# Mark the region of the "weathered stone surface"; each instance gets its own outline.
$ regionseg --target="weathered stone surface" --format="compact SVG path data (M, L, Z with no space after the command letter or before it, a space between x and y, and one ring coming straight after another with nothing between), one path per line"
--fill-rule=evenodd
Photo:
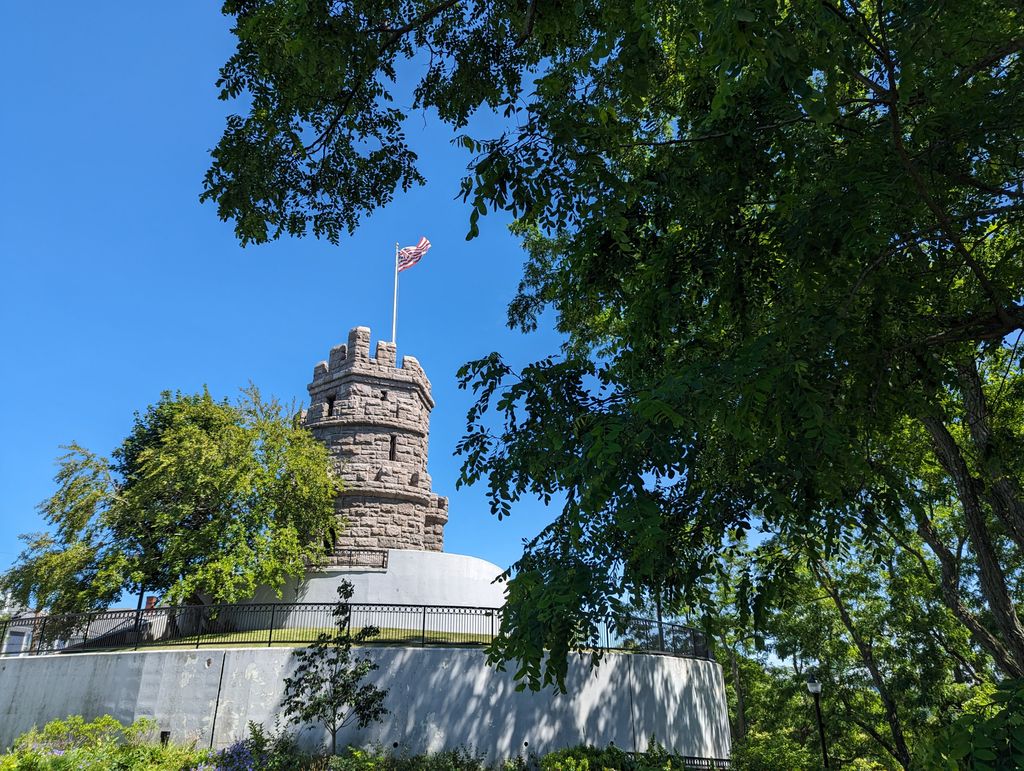
M345 486L335 505L339 520L347 522L336 538L335 550L358 548L443 550L443 527L447 521L447 499L433 493L427 467L430 410L434 407L430 383L417 359L405 355L399 368L393 343L378 341L375 356L370 357L370 330L364 326L351 329L347 343L332 348L327 362L320 362L314 370L314 380L308 387L312 402L303 419L306 426L326 445Z

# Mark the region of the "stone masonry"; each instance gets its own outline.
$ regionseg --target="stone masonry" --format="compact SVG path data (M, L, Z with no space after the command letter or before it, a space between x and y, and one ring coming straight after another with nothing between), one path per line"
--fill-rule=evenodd
M447 498L434 494L427 468L430 411L434 408L430 383L415 357L404 356L401 367L397 367L395 344L378 340L375 357L370 357L370 329L358 326L350 331L347 343L332 348L328 361L317 364L308 389L312 403L304 418L305 425L326 445L345 488L335 503L340 525L330 547L337 557L351 549L421 549L441 552L443 545L443 528L447 520Z

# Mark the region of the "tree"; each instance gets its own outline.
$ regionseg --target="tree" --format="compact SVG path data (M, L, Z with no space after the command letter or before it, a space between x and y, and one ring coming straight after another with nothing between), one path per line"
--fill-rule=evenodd
M51 531L23 537L28 546L2 580L17 601L58 614L105 609L125 591L136 593L158 592L173 604L202 600L229 602L250 598L261 584L279 589L288 576L300 576L321 557L322 534L333 524L336 487L325 448L274 400L265 401L255 388L248 388L236 404L216 401L207 393L187 395L164 393L159 401L136 418L133 430L113 454L113 463L77 445L69 446L58 467L56 492L39 507Z
M1024 683L1015 679L1002 681L975 709L967 712L946 729L935 743L927 748L922 757L923 767L955 769L984 769L1021 768L1024 764L1024 737L1021 733L1021 716L1024 712Z
M324 725L331 735L331 753L337 755L337 733L353 720L360 729L380 719L389 712L383 705L389 691L363 681L369 673L379 668L368 658L353 657L352 646L363 643L379 635L379 629L372 626L362 627L352 634L350 601L354 588L349 581L342 581L338 587L338 601L333 608L334 632L322 632L308 648L296 650L294 654L297 664L292 676L285 678L284 715L292 723L309 727L313 724Z
M884 549L866 546L863 539L851 545L843 558L806 564L793 575L787 596L759 632L740 624L734 589L738 567L780 547L778 536L755 545L742 544L732 571L721 574L714 585L721 611L709 620L720 642L715 651L725 670L734 726L745 725L746 731L733 730L740 768L764 766L764 754L799 747L820 765L819 740L805 682L810 671L823 683L822 704L830 757L840 767L901 768L933 767L922 761L948 724L971 712L970 703L989 693L996 674L989 657L972 645L969 633L944 604L934 574L938 568L935 559L920 551L920 541L888 542Z
M282 2L238 0L223 7L237 18L238 50L220 73L224 97L251 96L248 116L233 116L215 152L204 190L244 243L309 232L331 238L419 177L391 92L401 58L423 65L413 101L461 131L479 107L505 112L509 126L500 136L458 138L475 155L461 193L471 205L470 237L487 211L510 211L528 252L521 291L510 306L510 322L529 331L550 307L567 342L563 352L514 372L495 354L465 367L461 382L479 393L462 443L464 484L487 478L494 512L506 516L521 495L564 496L563 508L514 567L502 633L491 650L495 660L518 659L529 684L562 683L568 650L592 650L598 621L621 612L619 597L652 586L708 601L701 588L719 567L724 542L745 529L784 534L785 547L748 568L737 587L740 604L762 624L802 563L840 558L851 538L915 534L938 566L943 601L1005 675L1024 674L1024 632L1016 606L1024 517L1021 477L1020 362L1013 336L1024 330L1024 265L1021 248L1024 94L1018 7L1007 0L977 0L951 5L808 0L523 2Z

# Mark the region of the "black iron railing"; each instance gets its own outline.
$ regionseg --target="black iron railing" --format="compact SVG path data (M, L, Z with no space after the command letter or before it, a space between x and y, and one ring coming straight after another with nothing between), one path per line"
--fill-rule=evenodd
M382 569L387 569L389 561L389 550L342 548L334 548L326 557L324 567L330 568L335 567Z
M731 768L731 761L727 759L694 757L686 756L677 759L683 763L683 767L688 771L700 771L704 769L723 769L727 770Z
M4 655L25 655L171 647L234 646L302 646L314 641L320 634L334 632L334 603L252 603L246 604L161 607L142 610L119 610L80 614L21 617L0 623L0 652ZM350 631L355 632L366 627L375 627L380 631L368 644L393 645L483 646L491 643L501 627L501 609L480 607L351 603L350 608ZM588 646L621 651L652 652L681 657L711 659L711 654L705 634L687 626L631 617L617 625L601 628L600 639L587 641Z

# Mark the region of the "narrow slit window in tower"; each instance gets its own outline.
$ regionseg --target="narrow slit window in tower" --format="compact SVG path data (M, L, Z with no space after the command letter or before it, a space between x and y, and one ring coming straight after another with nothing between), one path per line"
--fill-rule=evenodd
M326 417L332 416L334 408L335 402L335 396L331 395L326 397Z
M330 555L334 554L337 544L337 537L335 528L331 527L324 535L323 543L325 551L325 554Z
M397 438L394 434L390 437L389 460L393 461L396 460L397 444Z

